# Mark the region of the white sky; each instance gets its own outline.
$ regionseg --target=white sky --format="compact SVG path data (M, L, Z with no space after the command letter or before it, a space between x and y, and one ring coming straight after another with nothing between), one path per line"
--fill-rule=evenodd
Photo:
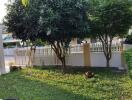
M8 0L0 0L0 23L1 23L3 19L6 14L6 8L5 3L8 3Z

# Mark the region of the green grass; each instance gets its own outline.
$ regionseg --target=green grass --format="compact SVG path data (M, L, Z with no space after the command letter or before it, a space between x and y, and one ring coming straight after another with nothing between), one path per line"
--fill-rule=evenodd
M9 98L9 97L13 98L18 98L21 100L120 100L122 99L118 99L123 95L126 99L124 100L131 100L132 98L132 81L128 76L124 74L114 73L110 71L95 71L96 76L95 77L90 79L86 79L83 73L70 74L63 74L58 71L48 70L30 69L26 69L21 71L9 73L10 74L0 76L0 98Z

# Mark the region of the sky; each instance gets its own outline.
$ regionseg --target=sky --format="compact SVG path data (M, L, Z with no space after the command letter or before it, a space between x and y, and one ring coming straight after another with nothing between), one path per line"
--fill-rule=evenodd
M8 3L8 0L0 0L0 23L1 23L3 19L6 14L6 8L5 3Z

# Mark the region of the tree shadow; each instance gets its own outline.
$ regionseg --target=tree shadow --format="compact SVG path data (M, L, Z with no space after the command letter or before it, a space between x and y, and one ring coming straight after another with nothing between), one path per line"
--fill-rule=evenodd
M118 77L121 77L127 74L125 70L119 70L118 68L110 67L109 68L105 67L77 67L73 66L75 67L67 66L67 67L64 72L61 71L61 67L59 66L47 66L41 67L43 66L40 67L36 66L38 67L34 67L34 69L43 70L47 70L59 73L68 74L74 74L72 75L76 74L74 75L79 74L83 74L88 71L94 72L96 74L100 74L98 75L104 76L108 78L111 78L111 75Z

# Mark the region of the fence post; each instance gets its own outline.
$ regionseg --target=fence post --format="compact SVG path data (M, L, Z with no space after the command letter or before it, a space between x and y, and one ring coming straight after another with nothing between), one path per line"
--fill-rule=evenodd
M83 50L84 62L84 66L86 67L90 67L91 65L90 50L90 43L85 43L83 46Z
M0 25L0 75L3 74L7 73L6 70L4 56L4 52L3 47L2 34L3 31L1 30L3 30Z

